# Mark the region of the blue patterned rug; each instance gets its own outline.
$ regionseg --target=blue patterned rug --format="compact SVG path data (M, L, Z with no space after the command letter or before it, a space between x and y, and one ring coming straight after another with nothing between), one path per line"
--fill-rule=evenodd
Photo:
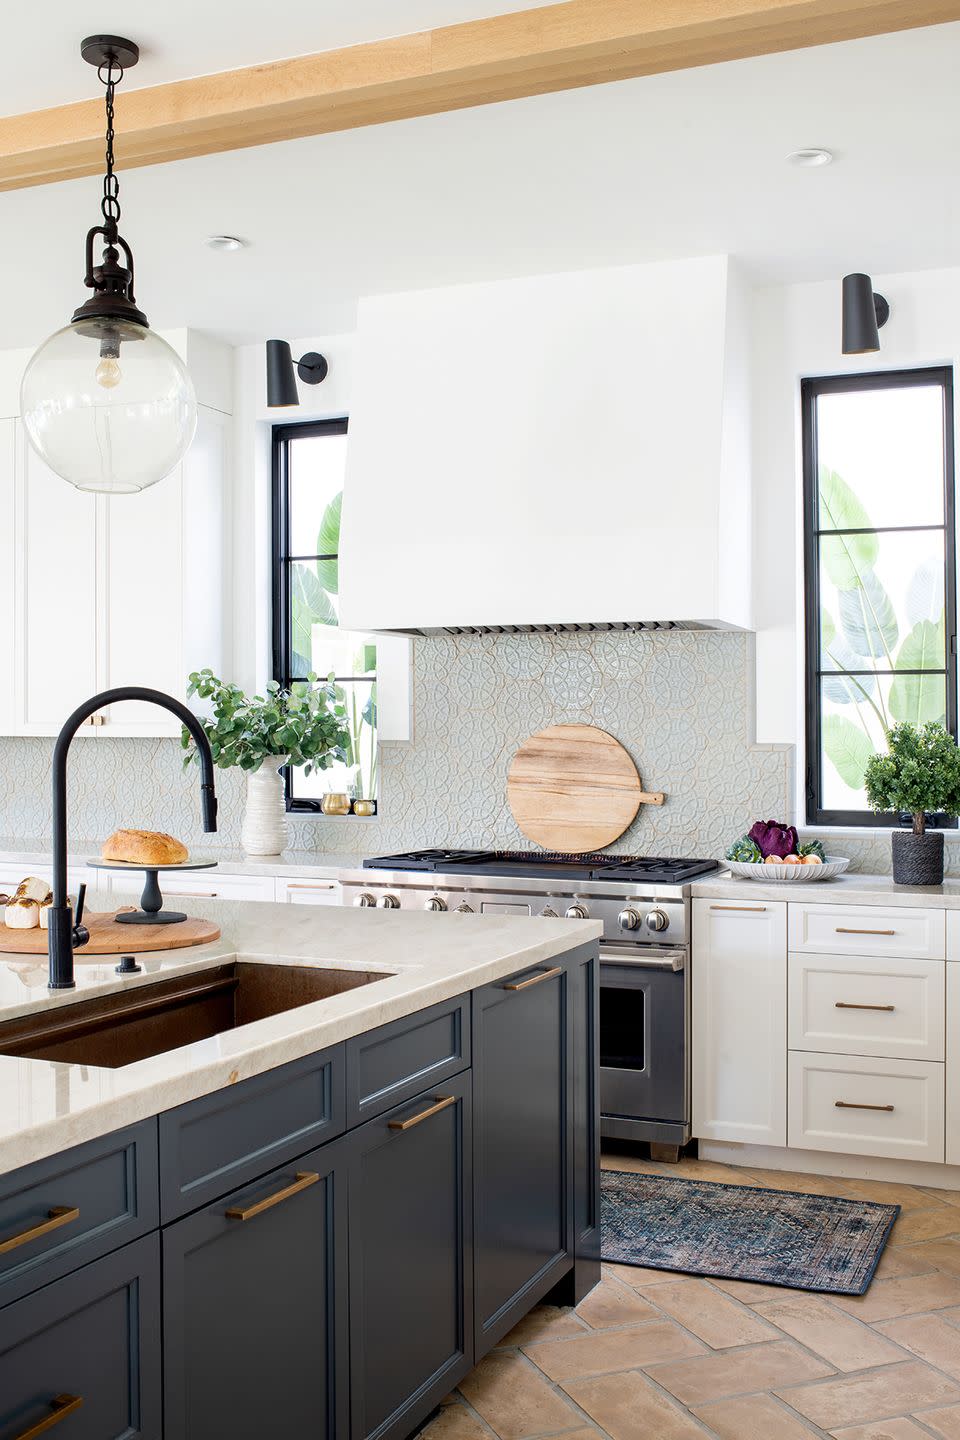
M623 1264L844 1295L862 1295L869 1287L900 1206L647 1174L604 1170L601 1176L602 1259Z

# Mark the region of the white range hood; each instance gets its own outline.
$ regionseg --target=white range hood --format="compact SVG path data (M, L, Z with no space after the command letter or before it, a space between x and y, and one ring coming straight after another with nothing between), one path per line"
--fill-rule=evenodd
M726 256L562 274L370 298L361 302L341 544L341 623L349 628L416 632L621 625L748 626L751 622L748 358L744 298Z

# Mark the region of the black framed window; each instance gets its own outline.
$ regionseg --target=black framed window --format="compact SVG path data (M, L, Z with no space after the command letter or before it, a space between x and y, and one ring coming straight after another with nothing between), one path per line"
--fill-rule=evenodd
M286 686L313 673L322 678L332 675L345 708L350 741L347 761L305 777L301 770L286 771L287 809L295 811L319 811L324 793L341 792L356 798L376 800L378 766L376 645L373 637L339 628L339 544L348 422L341 419L275 426L272 433L273 545L273 677Z
M867 805L862 778L868 756L885 748L884 732L898 721L939 721L957 734L956 615L956 569L952 368L946 367L805 379L801 387L804 484L806 672L806 784L808 824L897 825L898 817L875 816ZM936 823L955 826L957 820L939 816Z

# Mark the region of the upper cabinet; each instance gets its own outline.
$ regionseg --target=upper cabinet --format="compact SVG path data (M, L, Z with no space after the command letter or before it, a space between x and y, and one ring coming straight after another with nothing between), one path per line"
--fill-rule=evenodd
M352 628L418 631L460 627L591 622L670 622L743 626L750 625L750 504L748 347L744 294L727 256L548 275L364 299L360 306L341 539L341 623Z
M216 668L225 656L224 574L225 492L230 415L201 402L196 437L181 465L161 482L138 495L109 497L82 493L51 472L29 446L18 418L0 419L0 503L9 523L0 538L3 629L7 639L8 685L0 710L0 734L53 735L74 707L98 691L119 686L146 686L184 698L188 672L206 664ZM178 735L181 729L172 716L154 707L125 702L94 715L80 733L120 736Z

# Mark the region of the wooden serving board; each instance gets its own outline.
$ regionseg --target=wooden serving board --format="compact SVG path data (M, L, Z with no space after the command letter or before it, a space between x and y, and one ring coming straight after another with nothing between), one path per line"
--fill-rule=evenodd
M78 961L89 955L132 954L142 952L166 950L200 945L220 938L221 931L218 926L204 919L190 918L182 922L158 926L121 924L116 922L116 912L84 914L83 921L90 933L89 942L74 953ZM48 930L37 927L31 929L12 929L0 923L0 953L47 954Z
M645 792L634 762L621 744L605 731L587 724L553 725L531 736L516 752L508 773L507 796L514 818L525 835L543 848L565 853L581 853L603 848L617 839L632 824L641 803L662 805L665 797L661 792Z

